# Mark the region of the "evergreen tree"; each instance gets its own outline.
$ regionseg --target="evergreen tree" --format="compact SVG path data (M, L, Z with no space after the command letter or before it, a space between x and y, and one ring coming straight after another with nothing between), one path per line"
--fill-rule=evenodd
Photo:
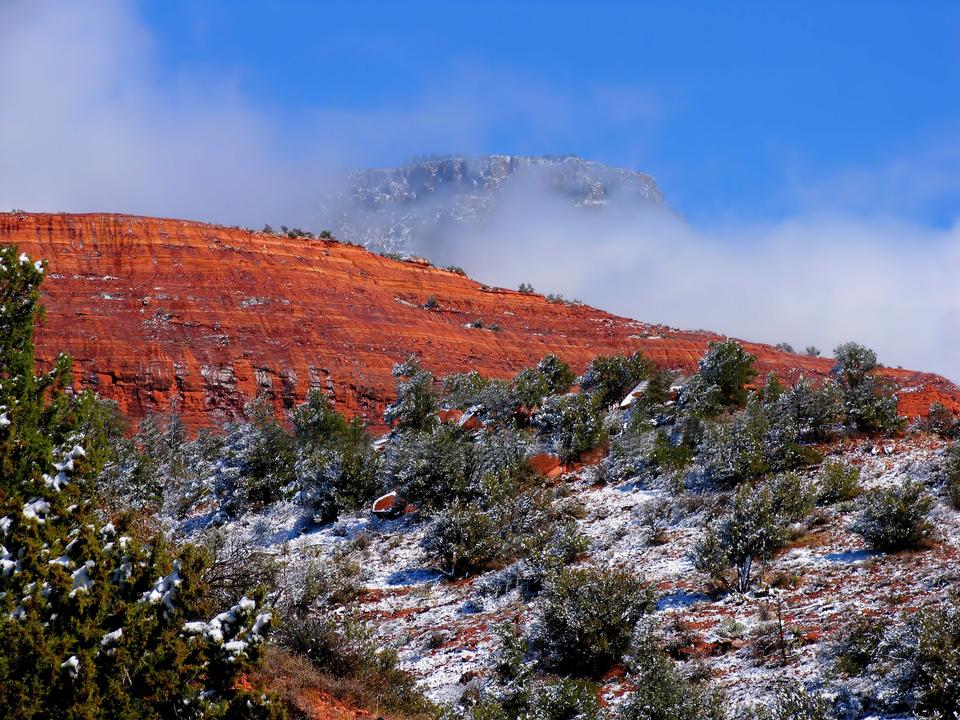
M256 663L270 615L256 612L258 599L245 598L232 608L215 616L202 578L209 561L200 550L189 546L177 551L158 537L144 543L124 533L124 523L111 523L97 510L94 481L106 458L106 438L116 430L115 417L86 394L76 397L68 393L70 360L61 355L50 372L36 376L33 337L33 324L41 312L38 296L43 267L9 247L0 249L0 591L0 717L61 718L277 717L279 711L261 701L261 694L237 689L237 680Z

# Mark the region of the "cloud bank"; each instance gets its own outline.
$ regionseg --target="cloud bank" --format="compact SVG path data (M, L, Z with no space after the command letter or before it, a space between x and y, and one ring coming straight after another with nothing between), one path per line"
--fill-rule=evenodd
M480 68L458 68L459 77L440 78L406 104L371 108L269 108L241 94L227 76L165 78L154 63L154 38L129 3L108 1L85 3L12 2L0 6L0 207L52 211L112 211L183 217L252 226L270 222L314 228L320 197L338 186L342 171L428 151L478 151L503 127L526 127L537 141L528 151L566 153L562 143L570 125L606 117L625 122L662 121L656 100L622 88L603 90L591 103L578 103L532 78L509 80ZM453 235L439 253L487 282L514 287L524 282L642 320L689 328L704 327L750 339L829 348L851 338L875 347L886 364L934 370L960 381L960 226L931 228L895 206L905 196L913 208L932 192L959 198L956 143L949 156L929 149L893 164L885 182L868 168L804 187L800 211L777 222L692 227L667 211L582 212L525 187L509 193L488 225ZM879 201L889 215L880 219L872 209Z

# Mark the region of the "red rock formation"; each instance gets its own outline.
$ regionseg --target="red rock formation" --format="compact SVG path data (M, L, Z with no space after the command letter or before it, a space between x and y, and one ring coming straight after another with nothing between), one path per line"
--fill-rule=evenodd
M421 354L424 366L438 374L475 369L487 376L507 377L554 351L580 372L595 354L643 350L660 365L692 371L712 336L637 322L585 306L547 302L542 296L483 286L463 276L423 264L392 261L350 244L258 233L194 222L104 214L0 214L0 243L13 243L33 258L49 261L43 291L47 314L38 335L39 357L47 364L62 350L75 358L75 381L117 401L122 411L135 419L177 403L190 426L212 425L239 414L245 401L263 392L271 395L279 412L303 400L312 387L330 393L339 409L377 424L394 391L393 364L413 353ZM910 415L922 413L934 399L960 411L960 389L936 375L887 370L902 387L902 410ZM827 373L832 362L779 352L768 346L744 343L759 359L760 372L776 371L786 379ZM502 327L499 331L465 327L476 319ZM430 297L437 299L434 310L423 307Z

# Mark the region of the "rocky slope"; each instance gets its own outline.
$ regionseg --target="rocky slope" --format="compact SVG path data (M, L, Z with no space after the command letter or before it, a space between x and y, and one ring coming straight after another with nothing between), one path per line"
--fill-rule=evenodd
M338 234L374 249L395 251L442 244L444 237L461 226L477 225L486 221L508 191L531 192L544 199L549 198L594 210L609 204L633 206L662 203L662 196L653 178L643 173L609 166L574 156L526 156L492 155L479 157L457 156L440 156L414 160L400 167L364 170L354 173L349 179L345 190L325 199L317 219Z
M487 287L451 271L435 268L426 263L389 260L352 244L258 233L194 222L104 214L89 215L0 213L0 243L13 243L32 258L49 261L43 291L47 314L38 336L41 362L48 363L62 350L75 358L75 382L118 402L122 412L135 419L177 403L190 426L211 425L238 414L246 401L259 394L271 396L278 411L303 401L311 387L330 393L338 409L378 423L394 391L393 364L416 352L422 355L424 366L439 374L474 369L487 376L507 377L554 351L580 372L596 354L642 350L662 366L693 370L712 334L687 332L619 317L585 306L550 301L539 295ZM901 412L917 416L935 400L960 410L960 389L939 376L899 370L884 371L900 385ZM746 343L763 373L773 370L788 378L828 373L832 361L782 353L768 346ZM485 327L469 327L480 319Z

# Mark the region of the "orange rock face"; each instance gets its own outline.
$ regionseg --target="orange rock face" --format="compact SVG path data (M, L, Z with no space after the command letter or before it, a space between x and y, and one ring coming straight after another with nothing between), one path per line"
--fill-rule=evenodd
M488 377L509 377L553 351L580 372L594 355L642 350L660 365L692 372L712 335L682 331L618 317L587 306L547 302L542 296L483 286L465 277L427 265L390 260L349 244L257 233L194 222L104 214L87 215L0 213L0 244L15 244L32 258L49 261L43 291L47 314L38 334L39 357L46 365L62 350L74 356L75 382L115 401L133 420L176 403L191 427L212 426L239 415L246 400L265 393L280 413L304 399L312 387L328 393L340 410L378 425L395 389L391 366L416 352L424 366L439 374L475 369ZM922 414L934 399L960 411L960 389L937 375L886 370L900 386L903 413ZM832 361L782 353L762 344L744 343L758 357L761 374L773 370L790 381L802 374L823 376ZM484 329L466 327L479 318Z

